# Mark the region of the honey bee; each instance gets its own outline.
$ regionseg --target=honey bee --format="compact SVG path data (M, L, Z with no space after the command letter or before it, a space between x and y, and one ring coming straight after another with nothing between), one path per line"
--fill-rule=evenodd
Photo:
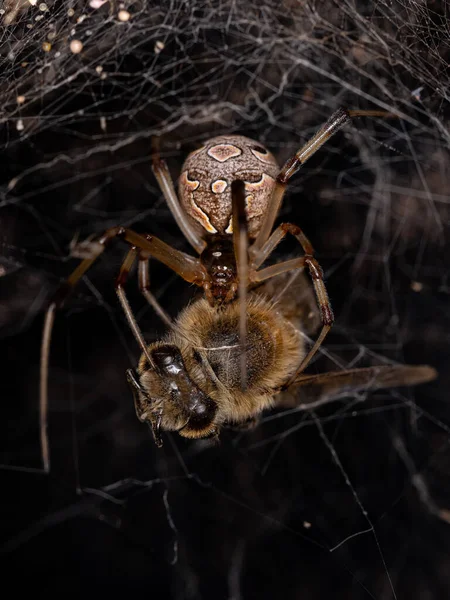
M244 423L257 417L262 411L278 402L281 392L304 385L325 385L328 390L339 385L409 385L432 379L436 373L429 367L386 367L307 377L302 374L328 334L334 320L321 269L309 240L297 225L285 223L273 228L289 180L324 143L355 116L396 116L382 111L351 111L339 108L309 141L280 168L272 154L261 144L245 136L231 135L212 138L187 157L180 174L178 197L166 163L160 157L156 143L152 157L153 171L169 207L184 236L198 254L198 258L177 250L151 234L139 234L123 226L112 227L96 239L78 245L74 253L83 259L56 294L46 312L41 351L40 419L41 445L44 469L49 471L49 450L47 432L48 395L47 390L49 356L55 311L61 308L76 284L112 241L119 238L130 246L114 286L129 325L143 354L136 374L129 369L127 376L132 386L139 419L150 423L158 445L161 430L175 430L185 437L197 438L217 435L224 423ZM302 340L303 325L298 306L283 314L288 301L277 303L277 297L267 291L275 278L296 274L306 269L311 277L321 329L312 347L307 351ZM174 324L150 291L148 266L151 256L162 262L185 280L202 288L205 297L186 308ZM125 288L128 275L137 259L140 291L171 330L165 339L157 344L147 345L127 299ZM287 234L295 237L304 253L299 257L261 268Z
M127 378L133 392L138 419L150 425L157 445L162 446L161 431L175 431L185 438L217 438L223 426L253 427L264 410L277 406L299 405L299 389L304 388L304 408L328 402L342 394L363 388L367 390L424 383L435 378L436 371L430 366L390 365L330 372L314 375L295 374L306 353L304 333L313 333L320 321L314 307L314 299L305 290L306 278L298 285L286 290L284 282L277 281L285 291L276 302L272 296L273 286L266 285L250 293L247 299L246 362L245 383L241 378L240 307L238 302L229 303L220 310L213 309L205 298L196 301L182 311L173 328L162 340L148 347L149 362L146 355L142 355L136 372L131 369L127 370Z

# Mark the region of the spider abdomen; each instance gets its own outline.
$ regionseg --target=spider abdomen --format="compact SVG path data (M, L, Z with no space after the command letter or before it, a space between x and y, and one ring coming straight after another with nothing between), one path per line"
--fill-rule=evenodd
M194 222L203 237L208 234L232 234L232 225L231 218L232 212L231 183L238 179L245 182L246 210L249 237L255 238L261 226L262 220L269 204L279 168L274 156L261 144L247 137L236 135L214 137L209 140L199 149L189 154L183 165L179 181L179 196L180 202L185 211Z

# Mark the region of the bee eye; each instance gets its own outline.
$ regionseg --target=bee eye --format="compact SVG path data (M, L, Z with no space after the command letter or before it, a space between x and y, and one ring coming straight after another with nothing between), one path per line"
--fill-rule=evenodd
M156 368L163 373L175 375L184 370L184 366L180 351L175 346L163 345L153 350L152 357Z
M210 425L214 418L217 411L217 404L211 399L200 392L200 394L194 395L191 399L191 404L189 407L189 428L196 430L201 430Z
M193 406L192 412L196 417L200 417L205 414L205 413L208 409L208 408L205 403L198 403L194 408Z

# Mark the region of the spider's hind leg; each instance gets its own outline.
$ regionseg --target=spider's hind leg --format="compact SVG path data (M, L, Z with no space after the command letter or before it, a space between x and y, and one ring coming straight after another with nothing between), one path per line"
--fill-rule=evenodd
M287 160L281 169L276 179L275 186L272 195L271 201L256 239L250 250L250 254L254 257L257 255L268 239L273 228L280 207L284 197L287 185L292 177L302 166L315 153L336 133L353 118L366 116L368 117L397 118L396 114L380 110L348 110L342 107L337 109L320 129L292 156Z

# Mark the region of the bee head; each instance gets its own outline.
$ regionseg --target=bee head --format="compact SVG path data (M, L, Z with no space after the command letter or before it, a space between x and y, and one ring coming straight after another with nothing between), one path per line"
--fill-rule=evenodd
M217 404L195 384L189 375L179 348L171 344L158 344L148 349L152 362L150 366L147 360L139 364L139 375L131 369L127 371L127 379L133 392L137 417L144 422L148 422L152 429L155 441L158 447L162 446L161 430L176 431L184 437L197 438L211 437L216 434L216 428L214 422L217 410Z

